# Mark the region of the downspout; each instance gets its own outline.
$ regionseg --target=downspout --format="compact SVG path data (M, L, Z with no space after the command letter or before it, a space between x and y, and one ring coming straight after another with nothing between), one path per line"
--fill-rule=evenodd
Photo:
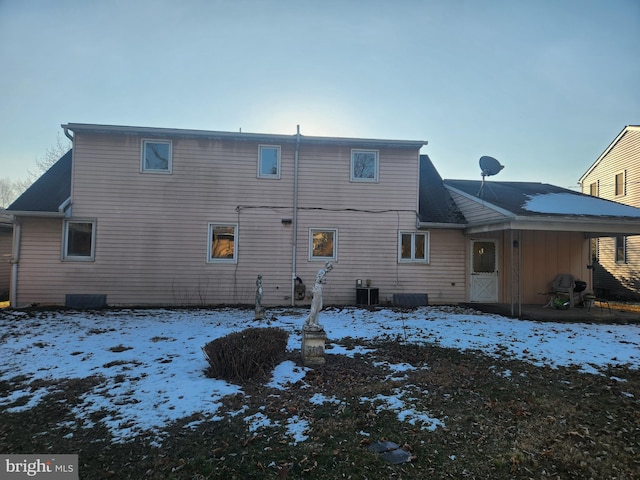
M518 318L522 318L522 266L521 268L522 262L522 231L518 229Z
M10 306L13 308L17 308L17 302L18 268L20 252L21 234L21 222L14 217L13 244L13 249L11 261L12 266L12 270L10 292Z
M291 306L295 306L295 281L297 276L296 272L297 266L297 219L298 197L298 176L299 156L300 134L300 126L297 124L296 143L294 157L294 175L293 198L292 229L292 268L291 291Z
M510 287L511 293L511 316L514 317L514 246L513 229L510 229L510 277L511 289Z

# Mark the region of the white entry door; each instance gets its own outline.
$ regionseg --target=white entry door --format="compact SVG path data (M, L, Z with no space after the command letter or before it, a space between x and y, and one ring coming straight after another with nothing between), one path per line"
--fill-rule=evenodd
M471 255L471 273L470 288L471 286L470 299L471 302L486 303L494 303L498 301L498 268L497 241L488 239L486 240L472 240L471 245L472 250Z

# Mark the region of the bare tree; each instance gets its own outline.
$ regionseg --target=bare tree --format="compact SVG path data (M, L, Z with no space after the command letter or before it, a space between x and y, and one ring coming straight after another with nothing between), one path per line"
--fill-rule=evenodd
M51 147L46 149L44 154L40 157L36 159L36 171L28 169L26 178L20 180L0 179L0 207L6 207L31 185L45 172L59 160L64 155L68 152L71 147L71 143L65 139L64 140L58 132L55 144Z
M0 178L0 208L5 208L11 204L17 197L19 192L17 183L12 181L7 178Z
M32 182L36 180L41 174L45 172L59 160L64 155L68 152L71 147L70 141L62 139L60 133L58 132L55 145L45 150L45 154L41 157L36 159L36 163L37 169L36 173L28 172L29 176L32 177Z

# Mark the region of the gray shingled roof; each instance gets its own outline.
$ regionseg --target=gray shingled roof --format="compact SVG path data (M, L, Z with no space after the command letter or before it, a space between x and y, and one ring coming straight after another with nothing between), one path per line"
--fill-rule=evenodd
M419 212L420 222L425 223L460 224L465 224L466 221L463 215L453 200L449 191L444 187L442 178L435 168L428 155L420 155L420 162L419 205Z
M444 184L501 209L519 216L559 216L636 217L640 214L640 210L601 198L591 196L553 185L535 182L505 182L488 180L484 182L475 180L452 180L446 179ZM549 208L539 211L531 208L528 203L533 198L539 198L543 196L550 198L556 198L567 206L574 208L562 208L562 204L555 208ZM587 207L577 209L578 204Z
M29 212L58 213L60 205L64 203L70 196L71 186L72 150L70 150L64 155L39 178L17 199L6 209L8 213L17 212Z

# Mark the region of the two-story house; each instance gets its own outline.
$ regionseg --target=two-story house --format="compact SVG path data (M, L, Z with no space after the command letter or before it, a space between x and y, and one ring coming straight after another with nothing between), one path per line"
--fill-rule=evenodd
M324 304L399 303L457 304L465 302L542 303L556 273L568 273L590 282L589 237L609 232L640 235L640 209L539 183L456 180L442 180L428 156L419 154L426 141L281 135L84 124L62 125L74 147L6 210L13 216L14 234L11 282L11 305L19 307L35 304L81 306L253 304L257 277L262 274L264 305L308 304L316 273L329 261L334 265L324 288Z
M640 208L640 125L630 125L625 127L613 141L580 178L579 183L583 193ZM640 297L640 237L619 234L595 239L592 245L594 264L594 286L604 294L616 297L636 299Z
M307 301L317 272L329 260L334 266L324 290L326 303L333 304L355 303L356 279L378 289L379 301L385 301L394 293L427 291L433 279L419 268L430 264L431 258L443 258L439 251L452 245L447 233L433 235L417 229L419 151L426 141L337 138L224 132L79 124L62 125L74 147L56 166L9 208L16 218L17 258L14 267L13 304L69 304L69 296L103 296L109 305L251 304L254 300L257 274L263 275L265 305ZM295 288L298 283L306 285L306 295Z

